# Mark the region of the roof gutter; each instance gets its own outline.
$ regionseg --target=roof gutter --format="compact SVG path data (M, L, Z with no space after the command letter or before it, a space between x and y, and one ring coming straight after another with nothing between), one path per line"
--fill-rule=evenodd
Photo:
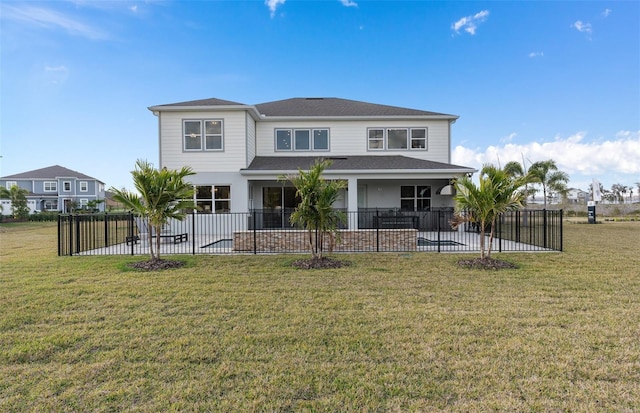
M474 173L478 171L471 168L457 168L455 169L392 169L366 170L362 169L340 170L325 170L323 174L328 175L343 175L347 174L352 175L377 175L400 174L410 174L449 175L447 176ZM259 170L241 169L240 174L244 176L270 176L294 173L298 173L298 169L294 170Z
M360 120L364 121L371 120L447 120L454 122L460 117L453 115L391 115L369 116L358 116L354 115L346 116L268 116L260 113L260 120L273 122L280 121L304 121L308 120L315 121L349 121Z

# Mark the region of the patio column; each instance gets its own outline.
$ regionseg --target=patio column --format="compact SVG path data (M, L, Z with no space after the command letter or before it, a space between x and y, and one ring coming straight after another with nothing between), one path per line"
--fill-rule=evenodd
M348 217L349 229L353 230L358 229L358 219L357 215L358 207L358 182L357 178L348 178L348 198L347 202L348 208Z

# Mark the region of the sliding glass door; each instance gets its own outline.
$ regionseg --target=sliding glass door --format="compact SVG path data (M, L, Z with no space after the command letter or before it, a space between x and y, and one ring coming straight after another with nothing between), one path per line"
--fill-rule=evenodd
M299 201L296 195L296 189L293 187L285 187L280 186L276 187L263 187L263 208L264 218L263 222L264 228L281 228L290 227L289 218Z

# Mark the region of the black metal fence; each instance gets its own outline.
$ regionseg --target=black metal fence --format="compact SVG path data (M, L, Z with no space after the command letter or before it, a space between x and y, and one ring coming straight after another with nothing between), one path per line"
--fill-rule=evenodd
M94 214L60 215L58 221L58 255L144 255L149 253L149 243L155 245L160 237L160 255L171 254L290 253L305 252L312 248L333 252L397 252L402 251L469 252L479 251L479 232L477 226L465 222L455 231L450 225L454 210L448 209L420 212L372 209L363 209L356 212L343 211L346 218L336 236L325 237L322 243L318 234L306 232L289 224L290 210L259 210L246 213L211 214L190 214L182 221L173 220L157 235L145 220L130 214ZM492 247L493 251L562 251L562 210L525 210L504 214L498 219Z

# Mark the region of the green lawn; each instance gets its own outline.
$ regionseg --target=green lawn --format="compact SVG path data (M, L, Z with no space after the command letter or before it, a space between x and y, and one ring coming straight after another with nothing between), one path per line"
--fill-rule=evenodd
M339 255L353 265L335 270L296 270L288 265L300 256L180 256L189 263L185 268L155 273L127 272L125 264L141 257L56 257L56 224L0 224L0 411L162 412L167 411L516 411L636 411L640 405L640 222L592 224L565 223L565 253L507 253L494 256L519 264L519 269L494 272L458 268L455 261L469 254L399 253Z

